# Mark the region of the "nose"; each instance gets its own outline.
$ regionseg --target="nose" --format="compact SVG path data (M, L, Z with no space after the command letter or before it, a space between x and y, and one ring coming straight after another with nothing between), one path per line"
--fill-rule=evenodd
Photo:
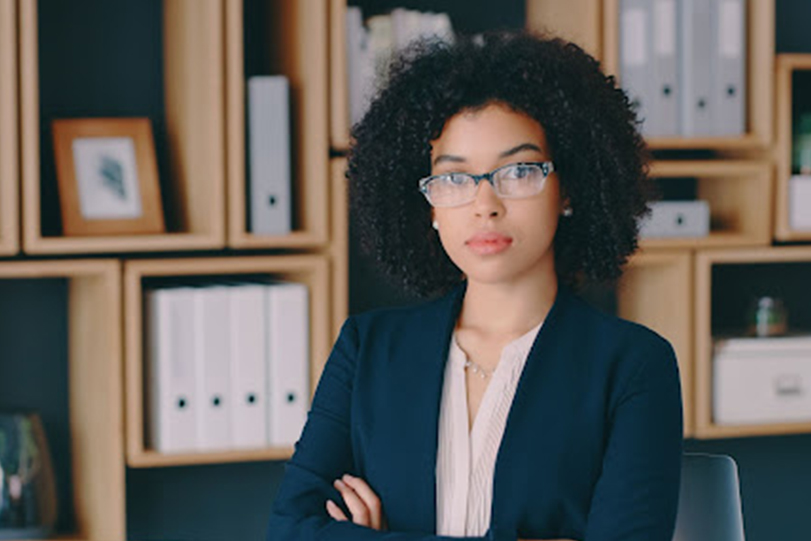
M504 208L503 202L500 197L496 194L492 184L483 178L477 187L476 197L474 201L474 208L477 215L496 216L503 214Z

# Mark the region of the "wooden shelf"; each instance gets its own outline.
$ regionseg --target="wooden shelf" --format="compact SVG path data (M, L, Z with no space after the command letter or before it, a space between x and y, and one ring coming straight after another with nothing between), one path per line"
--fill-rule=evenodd
M799 231L791 229L789 221L789 179L792 173L793 108L794 102L793 81L795 72L802 71L811 71L811 54L792 53L777 55L775 74L776 90L775 95L776 135L774 151L777 169L776 190L775 238L782 241L811 241L811 231Z
M293 447L287 448L273 448L226 452L167 454L146 450L142 453L134 456L128 461L128 466L134 468L145 468L168 467L233 463L241 463L255 461L276 461L289 459L293 453Z
M772 164L767 161L747 161L733 160L711 161L685 161L656 161L651 164L650 177L655 178L697 178L697 199L708 200L711 214L711 231L708 237L692 238L646 238L639 240L642 248L687 248L692 249L724 247L770 245L772 236Z
M331 176L330 199L332 203L330 230L332 234L329 253L331 266L332 334L332 344L337 340L340 330L348 315L349 297L349 232L348 193L347 180L345 176L347 165L347 158L337 158L330 161Z
M234 248L297 248L320 247L327 244L329 203L327 197L329 180L328 95L328 6L320 0L305 0L294 2L274 0L270 3L271 15L267 18L272 22L264 31L264 44L270 55L270 73L288 76L290 85L292 136L293 209L294 225L292 234L280 236L255 235L247 230L246 206L247 202L245 119L246 72L244 58L243 2L253 2L257 0L230 0L226 5L226 66L228 185L228 245Z
M684 414L684 437L691 437L694 429L693 414L693 340L692 316L693 282L692 276L693 260L690 251L672 251L637 252L630 260L617 289L618 315L623 318L637 322L654 330L670 341L677 355L681 379Z
M743 151L769 147L772 142L773 120L772 112L775 18L775 0L764 0L755 2L746 2L748 9L746 16L748 24L747 55L747 133L737 137L680 137L650 138L647 142L652 150L679 149L708 149L720 151L738 150ZM569 2L564 9L557 0L527 0L527 21L530 28L547 30L574 40L601 61L603 70L608 74L618 75L619 71L619 26L620 0L577 0L575 9L570 9ZM599 17L600 23L595 23L595 17Z
M121 270L118 262L109 260L75 261L74 260L29 262L0 262L0 280L68 278L68 331L69 413L74 511L78 534L66 539L121 540L125 539L125 479L123 425L121 310Z
M207 276L270 275L279 279L306 283L309 289L310 339L310 395L311 399L330 351L333 313L324 307L330 297L329 257L321 254L215 258L196 258L152 260L131 260L124 263L124 314L127 462L131 467L151 467L155 466L280 459L291 456L283 449L265 449L254 452L202 453L183 455L164 455L149 449L145 444L143 331L143 279L185 276L203 277Z
M19 251L19 214L18 193L19 179L17 122L18 116L17 71L17 17L15 0L0 0L0 255L12 255Z
M695 392L694 396L695 408L695 437L708 439L807 433L811 432L811 423L778 423L743 425L719 425L714 423L712 415L713 374L712 357L713 340L712 319L713 284L712 279L713 267L717 265L807 263L811 266L811 247L803 246L792 247L770 247L727 250L708 250L695 253L695 308L694 321L695 351Z
M164 190L164 208L170 223L177 223L170 233L157 237L127 236L89 237L62 237L53 217L60 215L52 197L44 199L43 195L56 193L56 178L41 178L41 164L51 156L42 157L40 149L41 133L41 118L40 89L39 83L41 54L38 33L39 18L37 0L19 2L21 143L23 250L32 254L125 252L223 248L225 244L225 222L224 73L223 62L224 40L223 22L224 0L176 0L163 2L163 84L166 136L168 150L169 178L161 179ZM51 115L75 118L71 104L61 104ZM108 107L103 110L85 111L81 116L119 116Z

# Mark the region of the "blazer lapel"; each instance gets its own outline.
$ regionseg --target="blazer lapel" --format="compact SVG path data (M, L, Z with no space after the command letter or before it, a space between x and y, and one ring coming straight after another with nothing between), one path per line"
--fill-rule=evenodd
M421 319L412 328L414 335L408 337L411 342L408 349L412 357L408 371L399 372L396 376L399 380L395 385L412 400L400 405L401 411L395 414L402 421L398 428L403 432L396 438L408 446L409 452L403 464L391 465L400 469L401 478L413 492L410 497L414 514L410 518L419 531L434 531L436 524L436 483L435 470L437 453L440 407L445 368L451 338L460 309L467 283L463 281L428 309L419 313Z

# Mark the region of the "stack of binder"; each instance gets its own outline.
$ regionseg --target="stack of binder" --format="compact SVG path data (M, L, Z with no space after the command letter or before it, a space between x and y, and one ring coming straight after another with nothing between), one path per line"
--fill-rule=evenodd
M628 92L642 122L640 130L647 137L679 136L684 137L709 136L736 136L746 133L746 0L621 0L620 17L620 75L623 87Z
M153 289L145 292L147 445L160 453L220 451L293 445L297 441L306 420L309 392L309 325L308 292L306 285L288 282L266 283L222 283Z

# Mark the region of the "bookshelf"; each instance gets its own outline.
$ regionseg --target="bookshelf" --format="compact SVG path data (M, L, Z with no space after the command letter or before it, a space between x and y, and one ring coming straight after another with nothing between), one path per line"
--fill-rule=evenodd
M619 317L641 322L668 339L673 346L677 356L682 384L684 431L685 437L692 437L694 432L693 403L693 330L692 326L693 256L691 252L683 250L643 250L633 255L617 287L617 309Z
M122 70L121 75L131 82L161 80L162 96L133 110L128 101L139 94L154 93L148 87L134 93L115 87L108 93L108 65L84 61L81 51L72 54L72 48L59 45L55 36L39 37L39 27L57 18L64 18L62 38L69 39L88 32L86 39L100 38L92 47L107 47L112 62L126 66L132 59L129 43L92 29L105 25L115 26L116 20L103 20L115 8L99 9L92 16L103 19L81 27L80 15L67 16L73 9L52 0L19 2L20 80L20 134L22 189L22 249L29 254L75 254L197 250L222 248L225 244L225 184L223 26L223 0L168 0L157 5L161 8L150 14L147 28L140 28L144 36L161 35L163 47L156 62L164 67L156 76L153 65L139 66L144 71L134 74ZM155 129L158 157L169 165L161 170L161 185L169 233L159 235L67 237L61 235L49 134L41 132L51 119L98 116L149 116L154 124L165 129ZM53 85L64 65L73 66L77 73L74 87L65 82L64 94L42 93L40 78ZM95 105L93 98L109 100L103 105Z
M13 255L19 250L18 211L18 188L19 184L18 161L18 146L16 134L18 101L16 81L17 65L16 4L15 0L0 0L0 255Z
M268 3L268 12L260 17L268 21L253 21L244 18L245 6L255 10L260 2L253 0L229 0L226 4L225 20L226 30L226 63L228 190L228 245L233 248L284 248L319 247L327 244L329 234L327 186L329 182L328 93L328 7L325 2L317 0L286 2L278 0ZM290 234L273 236L255 235L247 230L246 201L245 81L248 76L260 74L283 74L289 79L291 96L292 148L292 164L295 208L293 230ZM264 73L254 73L255 67L246 65L244 51L247 46L267 48L270 57ZM244 25L255 25L259 43L246 43Z
M144 280L171 277L226 277L238 279L240 275L263 275L286 281L305 283L309 291L310 337L310 399L314 392L333 340L332 333L333 325L331 308L328 301L330 288L328 258L320 254L301 254L297 255L241 257L127 260L124 265L124 320L126 403L127 463L130 467L147 467L286 459L292 455L292 449L269 448L250 451L238 451L222 453L161 454L147 448L145 443L143 321L143 298Z
M123 423L122 350L120 316L122 309L120 291L121 273L119 261L98 260L18 261L0 263L0 281L63 279L67 281L67 301L68 343L56 346L67 351L69 446L72 468L73 514L76 532L59 532L76 541L125 539L125 480ZM14 366L31 360L26 358L13 359L3 356L4 374L14 376ZM26 399L32 409L38 409L45 398L31 396ZM24 341L41 340L36 334L19 338ZM20 309L0 304L3 310Z
M679 150L708 149L720 151L747 151L769 147L772 141L773 123L772 101L773 89L775 0L764 0L755 2L746 2L747 10L747 105L746 109L748 129L744 136L726 137L671 137L649 138L648 143L652 150ZM580 40L589 52L596 54L607 74L619 74L619 24L620 0L577 0L577 10L564 9L556 0L527 0L527 23L529 28L546 29L555 32L559 27L563 34Z
M811 423L778 423L739 425L719 425L714 422L712 414L712 395L713 375L712 356L713 336L742 329L742 319L745 306L753 294L776 293L786 301L789 317L789 324L793 329L811 332L811 315L807 308L807 277L811 268L811 246L789 246L789 247L722 249L701 251L695 255L695 312L694 316L695 340L695 433L698 438L729 438L807 433L811 432Z
M789 220L789 179L792 174L792 153L793 131L795 116L801 109L811 112L811 104L804 100L809 88L809 79L803 86L800 76L811 73L811 54L796 53L792 54L785 53L777 55L775 74L776 141L774 147L774 156L777 171L776 190L775 238L781 241L811 241L811 231L798 231L792 229Z
M694 238L647 238L640 241L641 248L683 248L694 249L729 246L769 245L772 237L772 209L768 202L772 201L772 164L767 161L723 160L660 160L651 163L650 176L663 182L677 182L681 179L696 179L696 198L708 201L710 208L710 233L708 237Z

